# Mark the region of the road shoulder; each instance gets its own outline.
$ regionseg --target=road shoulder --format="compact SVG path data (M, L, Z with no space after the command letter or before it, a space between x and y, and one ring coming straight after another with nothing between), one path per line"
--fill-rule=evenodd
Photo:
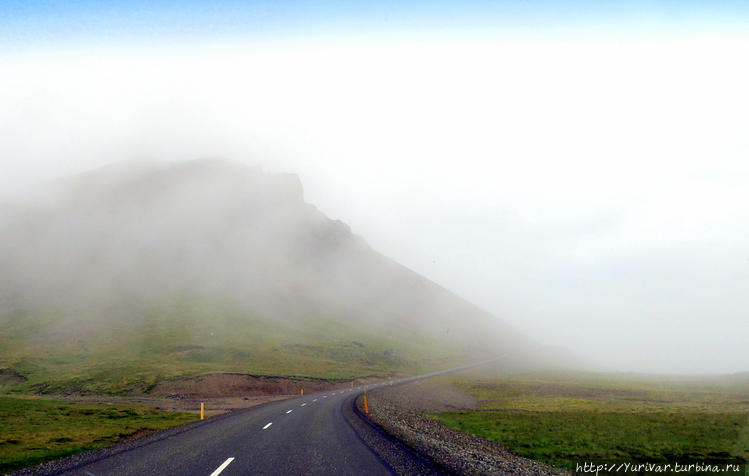
M421 381L416 383L373 390L367 394L369 411L366 421L429 461L436 467L441 467L447 473L463 475L517 475L540 476L568 474L562 470L515 454L499 444L449 428L441 423L426 416L425 413L475 409L478 403L475 399L444 383L436 381ZM358 413L363 412L361 395L356 401Z

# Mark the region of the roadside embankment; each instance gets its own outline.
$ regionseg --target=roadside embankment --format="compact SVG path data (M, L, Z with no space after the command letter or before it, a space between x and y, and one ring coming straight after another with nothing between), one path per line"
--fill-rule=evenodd
M43 395L44 398L69 402L102 403L121 405L138 405L165 411L199 413L201 401L205 403L205 414L209 417L269 402L288 398L299 395L302 391L306 394L324 391L351 387L354 382L267 376L256 376L241 374L209 374L190 378L161 381L146 393L141 392L118 396L104 395L85 395L73 394L63 395L51 394ZM369 383L381 381L383 377L371 376L357 379L355 384Z

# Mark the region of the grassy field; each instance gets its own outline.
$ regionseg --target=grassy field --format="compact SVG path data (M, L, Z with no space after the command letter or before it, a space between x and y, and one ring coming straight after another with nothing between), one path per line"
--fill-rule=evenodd
M184 413L171 413L140 407L100 404L73 403L32 398L0 397L0 474L46 461L109 445L126 438L143 434L149 431L163 429L195 420L195 415Z
M650 461L724 462L729 461L749 462L749 380L746 376L704 377L656 377L632 375L568 373L548 373L523 375L491 380L472 379L454 381L454 385L474 395L482 401L481 411L444 413L432 416L451 427L498 442L521 455L563 467L573 467L575 462L588 460L645 462Z

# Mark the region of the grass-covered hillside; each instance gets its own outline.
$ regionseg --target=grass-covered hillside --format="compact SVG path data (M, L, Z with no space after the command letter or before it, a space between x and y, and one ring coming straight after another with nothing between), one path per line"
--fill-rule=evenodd
M271 174L225 161L199 160L176 163L114 165L66 179L40 193L0 205L0 371L0 391L56 393L116 393L146 391L159 380L219 372L339 379L394 372L434 369L531 346L530 342L493 317L432 282L375 252L343 223L332 220L304 201L300 180L290 174Z
M749 463L749 378L740 376L700 377L678 377L581 373L547 373L521 375L498 379L467 379L452 383L483 401L479 411L442 413L432 416L450 426L500 443L521 455L563 467L574 467L577 462L587 461L610 462L710 462L724 464L730 462Z
M102 324L97 316L85 318L67 317L61 326L54 315L41 319L18 313L0 327L0 367L6 369L0 376L0 391L17 393L93 393L116 394L145 392L159 381L211 373L236 373L343 380L371 375L384 375L397 371L417 372L424 369L448 366L461 359L460 347L437 347L435 343L414 334L390 336L347 326L340 322L313 316L290 323L256 316L240 310L185 301L149 310L132 322L121 322L114 326Z

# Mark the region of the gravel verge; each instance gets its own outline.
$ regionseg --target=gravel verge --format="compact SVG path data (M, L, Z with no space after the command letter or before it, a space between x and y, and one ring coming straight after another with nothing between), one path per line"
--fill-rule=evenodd
M478 406L476 399L450 386L436 382L421 381L414 384L378 389L367 393L369 410L368 421L447 472L460 475L569 475L565 471L518 455L499 444L452 429L424 414L445 411L470 410ZM363 395L355 400L358 411L363 413Z
M399 441L393 438L379 427L370 422L368 418L356 408L356 397L352 397L343 407L343 415L359 437L366 445L388 468L393 475L408 476L446 476L450 473L430 459L414 451Z

